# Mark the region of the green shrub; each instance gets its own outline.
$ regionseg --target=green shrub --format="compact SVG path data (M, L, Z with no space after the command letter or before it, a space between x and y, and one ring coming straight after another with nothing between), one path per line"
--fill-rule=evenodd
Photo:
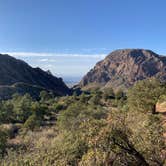
M156 105L160 98L160 96L164 95L166 92L166 90L163 84L159 81L155 79L146 79L148 80L139 81L132 87L128 93L128 102L131 109L135 109L140 111L147 112L156 113Z
M41 125L41 121L42 120L38 119L38 117L34 114L32 115L28 118L24 124L24 127L28 129L33 130L37 127L39 127Z

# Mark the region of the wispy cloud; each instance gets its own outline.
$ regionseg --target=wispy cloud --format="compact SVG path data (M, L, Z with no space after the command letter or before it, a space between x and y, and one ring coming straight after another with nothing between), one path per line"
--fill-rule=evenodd
M45 62L49 61L49 59L40 59L41 62Z
M39 59L40 62L57 62L57 60L52 58L55 58L53 57L50 58L49 56L49 58Z
M67 58L72 57L78 57L85 58L83 57L88 58L103 58L107 55L105 54L74 54L60 53L56 53L40 52L5 52L5 54L8 54L12 56L20 58L18 57L69 57ZM49 59L44 58L40 61L46 61Z

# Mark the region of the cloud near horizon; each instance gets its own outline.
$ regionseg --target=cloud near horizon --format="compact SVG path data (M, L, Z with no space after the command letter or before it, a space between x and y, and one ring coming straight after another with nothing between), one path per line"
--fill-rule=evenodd
M56 53L40 52L4 52L4 54L8 54L15 57L55 57L53 56L60 57L84 57L88 58L86 57L93 58L101 58L99 57L103 58L107 55L105 54L81 54L77 53L79 54L65 53Z
M23 60L29 64L34 67L39 67L43 69L44 70L50 70L54 75L59 76L64 78L67 77L67 78L72 77L77 77L81 78L84 75L92 68L93 68L96 63L101 60L107 55L105 54L78 54L54 53L44 53L46 52L41 53L31 52L5 52L5 54L8 54L16 58Z

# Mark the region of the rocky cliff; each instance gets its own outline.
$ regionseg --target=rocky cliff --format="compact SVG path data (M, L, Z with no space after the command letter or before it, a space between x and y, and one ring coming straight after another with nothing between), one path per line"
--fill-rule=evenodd
M94 68L89 71L83 78L79 84L79 87L83 88L85 87L98 85L96 86L110 86L114 88L128 88L133 85L136 81L141 80L152 77L154 77L158 78L162 80L166 80L166 57L164 56L159 55L149 50L139 49L123 49L121 50L117 50L111 53L103 60L97 63Z

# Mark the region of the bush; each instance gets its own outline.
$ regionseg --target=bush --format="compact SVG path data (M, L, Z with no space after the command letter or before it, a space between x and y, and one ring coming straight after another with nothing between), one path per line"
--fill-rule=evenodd
M33 130L37 127L39 127L41 125L41 121L42 120L38 119L38 117L34 114L32 115L28 118L24 124L24 127L28 129Z
M55 107L55 111L58 112L61 110L63 110L64 106L61 104L56 104Z
M149 111L150 112L153 114L156 113L156 105L160 98L160 96L164 95L166 92L166 90L163 84L159 81L155 79L148 79L150 80L145 80L137 82L130 90L128 93L128 102L131 109L134 109L145 112Z

